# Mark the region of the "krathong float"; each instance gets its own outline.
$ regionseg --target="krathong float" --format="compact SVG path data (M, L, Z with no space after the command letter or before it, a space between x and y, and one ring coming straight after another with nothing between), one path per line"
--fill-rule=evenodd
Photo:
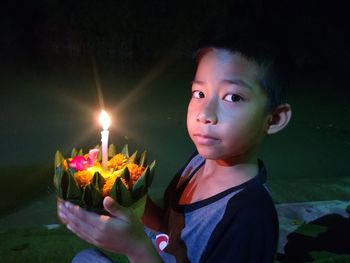
M103 125L102 138L102 146L98 145L91 149L85 154L82 149L78 152L74 147L69 158L65 158L58 150L55 155L55 162L54 185L57 195L61 199L69 201L88 210L103 214L107 213L103 207L103 199L107 196L111 196L119 205L133 209L138 216L142 216L146 195L153 179L155 167L155 161L147 164L147 154L145 150L141 155L136 150L133 154L129 155L128 145L124 145L121 151L117 152L116 148L112 143L107 149L108 141L108 125Z

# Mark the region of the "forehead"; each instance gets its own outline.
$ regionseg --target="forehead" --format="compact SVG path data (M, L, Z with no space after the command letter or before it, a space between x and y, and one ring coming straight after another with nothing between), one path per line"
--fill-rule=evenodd
M223 49L217 49L213 48L208 51L203 55L201 57L199 61L196 73L196 80L205 81L213 78L217 80L226 80L235 79L244 81L250 85L254 86L258 85L258 65L253 61L247 59L239 53L233 53L227 50Z

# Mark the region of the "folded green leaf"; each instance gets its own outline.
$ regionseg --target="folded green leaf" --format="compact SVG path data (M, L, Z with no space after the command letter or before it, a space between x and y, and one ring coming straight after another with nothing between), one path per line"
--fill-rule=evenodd
M141 218L143 216L146 202L147 196L145 195L143 196L137 200L136 201L135 199L133 204L129 206L129 209L132 209L133 213L137 218Z
M122 171L121 178L123 178L126 182L130 190L131 185L131 181L130 172L128 168L124 168Z
M149 165L150 171L147 181L147 187L150 187L153 181L154 176L155 172L155 166L156 162L155 160Z
M99 209L101 209L103 206L103 197L100 191L97 190L92 184L88 184L84 189L82 197L83 206L84 206L88 209L94 210Z
M143 166L142 167L146 165L147 161L147 153L148 152L144 151L143 152L141 155L139 162L139 166Z
M76 148L73 148L71 152L71 158L73 158L78 155L78 152Z
M114 157L112 156L116 155L117 151L115 146L114 144L110 144L108 150L108 157Z
M138 157L138 151L135 151L128 159L126 163L126 164L130 164L137 163L138 159L137 161Z
M154 160L149 166L151 171L153 171L155 167L156 161Z
M125 144L121 152L123 154L128 157L129 157L129 153L128 144Z
M81 191L79 186L74 177L70 171L67 172L68 179L68 183L66 195L66 199L73 203L78 204L80 203L81 199Z
M67 200L67 191L69 182L68 175L68 171L64 170L63 169L62 176L60 176L58 183L58 196L63 199L66 200Z
M93 200L92 207L96 209L99 209L103 207L103 197L101 192L96 189L97 188L92 187L93 191L92 189L92 194Z
M89 185L88 185L83 189L82 200L82 205L85 207L91 207L92 205L92 195L91 191L92 187L90 183Z
M117 185L120 190L120 204L127 207L128 206L129 206L133 203L133 199L131 193L125 186L120 179L119 177L117 180Z
M78 153L77 155L81 156L85 153L83 153L83 149L81 148Z
M101 191L101 189L102 189L105 182L105 180L102 175L98 172L95 172L94 174L91 182L93 186L97 189Z
M110 192L109 196L112 198L121 205L124 206L129 206L133 203L133 199L132 198L131 193L125 186L122 181L120 177L118 177L115 182Z
M119 196L118 192L117 185L116 181L118 180L117 178L113 185L110 191L108 196L109 196L114 200L116 201L120 204L117 200L118 200L118 194Z
M59 183L61 179L63 171L64 171L64 166L62 161L61 163L56 166L55 164L55 168L54 172L55 170L53 181L54 185L56 189L59 187Z
M57 150L55 156L55 169L64 161L64 157L63 156L60 152L60 151Z

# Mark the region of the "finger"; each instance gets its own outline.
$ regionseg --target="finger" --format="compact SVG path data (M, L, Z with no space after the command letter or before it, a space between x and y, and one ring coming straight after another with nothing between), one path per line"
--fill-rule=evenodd
M63 224L66 224L67 223L65 219L66 216L64 212L65 207L64 206L64 202L63 202L60 200L58 200L57 203L57 213L59 221Z
M80 207L69 202L65 202L65 207L66 211L65 215L66 221L68 221L71 226L78 231L87 233L92 236L98 236L100 232L105 232L107 227L111 225L117 229L125 229L126 223L125 219L121 218L116 218L104 215L99 215L93 212L90 212Z
M71 213L67 210L66 216L67 224L67 228L72 232L82 239L88 242L97 246L101 246L101 245L106 243L106 239L112 230L114 233L118 233L115 231L124 231L126 226L125 222L113 217L103 215L99 216L100 219L97 224L91 224L85 220L91 216L95 217L99 215L89 212L79 207L74 206L73 210L76 212L77 211L88 215L88 217L77 217L75 213ZM80 219L83 218L84 220Z
M74 209L76 209L74 212L71 212L71 210L66 209L65 214L64 212L65 219L68 225L69 225L75 229L77 230L80 229L85 231L86 232L93 232L91 231L95 228L94 224L90 224L87 220L82 220L82 218L86 219L88 217L77 216L78 213L79 215L81 211L79 211L75 207ZM81 209L80 208L78 209L80 210L83 210Z
M65 202L65 208L68 213L66 215L67 217L69 213L70 215L71 220L83 221L84 222L92 226L98 226L100 222L100 215L96 214L96 213L88 211L80 207L69 202ZM73 218L75 217L76 219Z
M121 206L110 197L108 196L104 198L103 203L104 208L113 216L123 221L128 222L129 222L129 217L127 214L127 210Z
M95 240L96 236L100 233L100 230L96 226L89 223L84 220L81 220L81 218L76 216L76 213L72 213L66 208L65 214L65 218L67 225L68 229L79 237L87 241L87 242L95 244Z
M93 239L91 234L87 232L81 232L81 228L76 225L72 223L68 223L67 225L67 229L69 230L80 238L84 240L89 243L96 245L95 242L95 240Z

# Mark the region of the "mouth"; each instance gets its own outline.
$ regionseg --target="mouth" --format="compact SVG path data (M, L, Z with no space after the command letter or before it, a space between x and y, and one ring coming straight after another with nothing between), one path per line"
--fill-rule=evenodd
M207 134L203 134L197 133L198 134L193 134L193 136L197 142L198 143L202 145L211 145L217 143L219 140L220 139Z

